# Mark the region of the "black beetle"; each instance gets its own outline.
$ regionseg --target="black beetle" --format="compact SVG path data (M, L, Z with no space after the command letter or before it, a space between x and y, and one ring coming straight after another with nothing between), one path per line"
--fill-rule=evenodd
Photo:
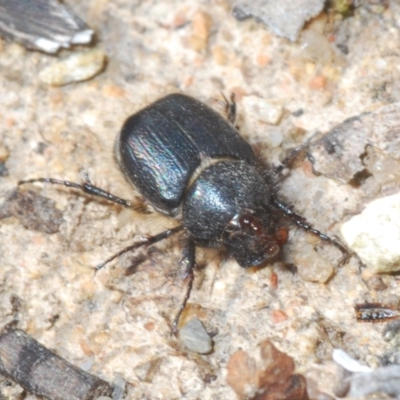
M235 104L232 96L232 103L227 102L228 120L207 106L191 97L181 94L171 94L157 101L128 118L125 122L115 144L115 154L119 165L125 176L157 211L181 221L181 225L136 243L122 250L97 266L96 271L125 252L153 244L183 230L186 234L187 242L182 256L189 280L186 296L173 323L173 329L177 330L177 323L189 297L193 281L193 270L195 266L195 246L225 247L229 255L233 256L243 268L259 265L277 254L287 239L287 229L278 222L284 215L300 227L313 233L339 248L345 254L349 254L343 246L310 226L303 217L295 213L276 196L276 178L292 157L288 158L272 172L264 173L250 145L238 132L233 124L235 117ZM45 182L64 185L82 190L87 193L105 198L131 208L131 203L93 185L86 176L86 181L81 184L49 178L29 179L18 183Z

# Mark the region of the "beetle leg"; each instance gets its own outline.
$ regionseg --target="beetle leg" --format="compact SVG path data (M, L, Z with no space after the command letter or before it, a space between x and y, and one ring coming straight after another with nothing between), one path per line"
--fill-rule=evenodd
M281 161L279 165L274 168L273 173L276 175L280 175L284 169L289 167L290 165L305 148L309 146L310 141L309 140L292 150L288 156L282 161Z
M130 251L132 251L144 246L149 246L165 239L169 237L182 230L183 226L182 225L177 227L167 230L157 235L145 238L138 242L126 247L114 254L102 263L95 267L95 273L102 268L107 264L112 261L116 258Z
M272 201L275 206L287 217L295 224L301 228L312 233L317 236L323 240L336 247L343 253L343 259L340 261L340 265L344 265L348 260L350 258L351 254L344 246L337 241L328 236L320 231L312 227L312 226L305 218L300 215L296 213L287 205L274 198L273 197Z
M90 181L87 172L84 175L84 181L80 184L68 181L51 178L36 178L32 179L22 180L18 182L18 186L29 183L41 182L42 183L48 183L70 187L80 190L85 193L91 195L103 198L115 203L122 205L126 207L132 207L132 204L130 202L92 184Z
M186 270L185 273L185 279L188 280L186 292L177 314L173 321L171 332L175 335L178 331L178 325L180 317L185 308L187 303L189 299L193 284L194 278L194 269L196 265L195 260L195 245L193 241L189 238L187 244L183 251L183 256L181 264L185 265Z
M312 136L299 146L292 150L288 156L277 166L274 168L273 173L276 175L280 175L284 169L290 167L290 165L298 156L301 152L305 150L309 146L311 142L317 136L321 134L317 131L316 133L312 135Z
M225 109L226 115L226 119L227 117L228 121L235 125L237 114L236 104L235 99L235 94L232 92L229 100L223 92L221 92L222 95L225 101L221 102Z

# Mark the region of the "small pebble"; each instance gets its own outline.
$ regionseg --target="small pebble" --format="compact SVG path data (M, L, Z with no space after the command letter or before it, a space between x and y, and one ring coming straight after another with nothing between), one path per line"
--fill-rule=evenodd
M274 125L278 124L283 114L283 109L281 106L272 104L264 99L257 96L245 96L242 101L242 104L245 110L246 114L254 114L256 118L269 124Z
M179 331L179 337L180 339L187 349L200 354L206 354L211 352L212 348L212 341L200 320L193 318L186 323Z
M322 257L315 251L311 245L304 245L301 252L297 253L294 258L294 262L298 269L298 274L302 280L313 282L317 282L324 283L328 281L333 275L334 271L332 264Z
M95 357L91 356L85 362L80 365L80 368L85 371L90 371L94 363L94 358Z
M114 389L113 388L112 400L121 400L123 399L126 387L126 383L125 379L121 376L117 376L112 385Z
M192 26L192 34L189 39L190 47L194 50L198 52L204 51L208 44L208 41L212 26L212 19L208 13L202 11L198 11L193 17Z
M385 398L383 394L386 394L390 396L389 398L399 398L400 392L400 365L389 365L391 366L380 367L368 373L358 374L353 375L350 381L350 390L348 394L349 398L372 398L381 399ZM373 394L376 396L372 397L367 395Z
M338 364L342 366L345 370L352 372L369 372L373 370L369 367L363 365L356 360L349 356L344 350L340 349L334 349L332 355L333 360Z
M75 82L87 80L93 77L102 71L106 60L105 53L100 49L95 49L90 51L73 54L65 59L49 66L42 70L39 75L39 78L42 82L52 86L60 86Z
M62 212L55 207L55 202L30 190L21 191L13 190L8 195L5 202L0 205L0 220L4 218L14 217L18 219L21 224L28 229L43 232L50 234L58 232L63 221Z
M400 271L400 193L382 198L373 201L367 205L361 214L355 216L342 225L341 232L348 246L357 253L365 265L374 273L390 273Z
M276 35L285 37L295 42L303 26L309 19L319 14L322 10L324 6L324 0L297 0L296 2L289 0L282 0L278 1L270 0L236 0L233 8L232 13L236 19L241 20L251 17L268 26Z

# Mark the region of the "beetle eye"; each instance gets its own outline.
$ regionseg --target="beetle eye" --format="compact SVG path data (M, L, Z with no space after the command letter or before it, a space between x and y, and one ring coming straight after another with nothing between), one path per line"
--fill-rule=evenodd
M250 235L254 235L258 236L262 234L263 230L263 228L261 220L249 212L244 212L239 218L239 223L241 230L245 233Z

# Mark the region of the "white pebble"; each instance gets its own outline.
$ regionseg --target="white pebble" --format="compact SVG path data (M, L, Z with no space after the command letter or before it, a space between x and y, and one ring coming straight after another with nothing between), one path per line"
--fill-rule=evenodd
M87 80L91 78L102 71L106 58L105 53L100 49L96 49L85 52L76 53L63 60L49 66L42 70L39 75L39 79L46 84L54 86L60 86L75 82Z
M400 193L382 198L373 201L367 205L361 214L357 215L342 225L341 232L348 246L357 253L365 265L374 273L388 273L400 271Z
M340 349L334 349L332 355L333 360L338 364L348 371L353 372L368 372L372 371L372 369L359 363L359 362L348 355L344 350Z
M280 120L283 114L283 109L280 105L276 105L271 103L264 99L257 96L245 96L242 100L242 104L246 114L253 116L257 119L272 125L276 125Z

